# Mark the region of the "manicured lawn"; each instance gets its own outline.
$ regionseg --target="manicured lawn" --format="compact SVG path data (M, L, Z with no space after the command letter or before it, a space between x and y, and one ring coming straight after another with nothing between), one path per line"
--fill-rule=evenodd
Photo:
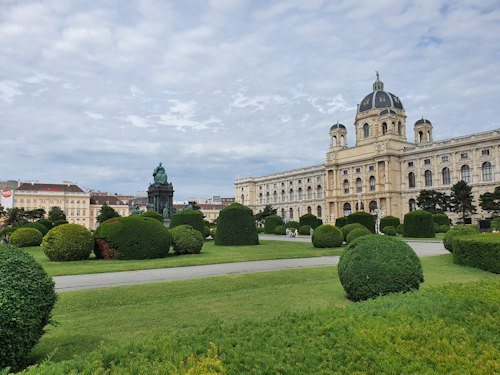
M435 236L435 238L415 238L403 237L402 234L397 234L397 238L398 238L402 240L429 241L431 241L442 242L445 233L436 233Z
M32 254L51 276L86 274L123 271L189 266L235 262L254 261L259 260L313 257L332 255L340 255L344 248L324 249L314 248L311 243L267 240L261 240L259 246L215 246L214 241L210 240L204 243L201 254L177 256L171 256L162 259L140 260L107 260L96 260L92 253L90 260L70 262L50 262L43 252L42 247L32 247L23 249Z
M349 316L343 306L350 305L339 282L336 267L317 268L230 276L103 289L60 293L54 312L54 319L58 322L58 326L50 326L33 353L33 359L37 360L53 353L52 361L69 359L75 354L92 351L101 343L111 348L123 344L155 335L161 337L154 340L180 340L172 350L178 356L194 353L205 353L210 346L208 341L214 341L235 363L246 362L235 373L248 372L248 359L258 366L272 366L271 362L264 364L259 362L258 354L268 358L270 349L265 344L266 338L280 346L276 350L285 350L287 345L294 348L295 356L301 356L299 343L306 345L312 357L322 356L320 351L313 350L314 344L323 345L322 330L313 323L318 319L325 329L330 325L329 318L343 318L346 331L335 334L348 335L349 324L356 324L353 339L361 341L355 343L356 352L361 351L365 337L372 344L378 340L385 340L387 325L392 326L401 336L391 337L402 346L407 357L414 348L410 345L412 334L405 321L395 316L393 325L390 321L378 326L378 311L386 308L375 302L377 307L362 313L359 322ZM402 309L410 325L416 324L421 329L434 330L433 325L447 331L446 316L434 316L435 305L449 310L450 316L459 316L458 321L471 310L478 318L470 316L471 324L492 324L498 318L498 308L493 316L489 309L488 314L480 309L491 304L487 300L482 307L479 293L477 299L469 303L463 302L466 310L456 311L457 306L440 301L436 295L442 292L432 292L432 299L418 302L406 311L407 296L390 303L395 309ZM498 280L500 276L477 269L459 266L453 263L450 254L422 259L425 281L422 287L423 291L451 283L469 283L481 280ZM461 327L448 331L452 336L435 336L437 340L447 340L448 344L433 342L433 350L447 350L463 341L467 347L476 345L480 348L484 340L478 343L464 336ZM363 333L363 321L371 319L366 325L379 331L370 338ZM262 373L271 373L272 368L262 367ZM286 356L284 352L279 354L278 361L283 361ZM434 352L425 352L426 358L435 356ZM311 329L316 333L309 337L305 334ZM259 350L258 345L264 345L258 353L248 352ZM500 284L496 283L497 300ZM287 339L288 330L295 326ZM450 289L447 294L453 295L454 290ZM419 315L413 316L413 308ZM407 345L400 341L409 340ZM386 309L389 317L393 314ZM254 344L246 343L253 340Z

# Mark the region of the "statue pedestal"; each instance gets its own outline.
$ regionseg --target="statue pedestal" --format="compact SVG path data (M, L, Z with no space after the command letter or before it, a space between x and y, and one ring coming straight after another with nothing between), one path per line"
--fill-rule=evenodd
M170 224L170 219L166 220L163 221L165 227L169 228Z
M163 184L154 183L149 186L148 191L148 202L153 208L157 213L161 214L164 218L164 222L167 221L169 223L173 213L173 195L174 191L171 183L167 183ZM167 211L164 211L165 207L167 208Z

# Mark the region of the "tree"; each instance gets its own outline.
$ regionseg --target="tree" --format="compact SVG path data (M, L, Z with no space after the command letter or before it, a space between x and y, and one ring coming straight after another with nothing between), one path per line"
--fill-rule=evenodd
M277 209L274 209L271 204L267 204L264 209L264 210L260 212L255 215L255 219L258 225L263 225L266 217L269 216L278 214L277 213Z
M420 192L417 198L417 204L421 209L429 212L433 214L438 213L442 213L450 209L450 196L444 193L433 190L428 190L424 189L420 191Z
M105 204L101 207L99 215L97 216L97 220L99 224L109 219L120 216L116 210L106 204Z
M476 207L473 203L474 199L472 193L472 188L464 181L462 180L453 185L452 189L451 198L451 207L453 212L461 214L461 218L458 223L462 224L465 223L465 219L472 214L476 213Z
M490 191L479 196L479 204L482 210L486 211L493 214L494 216L498 216L500 213L500 186L497 186L492 194Z
M49 210L48 217L48 219L52 222L58 221L61 220L66 220L66 216L62 209L56 205Z
M7 210L5 222L6 225L10 225L14 227L16 226L20 226L26 223L27 221L25 218L26 213L24 209L25 208L20 208L14 207L16 208L11 208Z
M45 215L45 209L41 208L37 208L39 209L36 209L25 211L25 217L26 219L34 221L34 220L43 218Z

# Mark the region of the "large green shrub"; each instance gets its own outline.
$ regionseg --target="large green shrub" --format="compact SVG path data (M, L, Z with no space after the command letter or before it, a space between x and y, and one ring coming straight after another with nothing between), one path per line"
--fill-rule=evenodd
M53 227L54 227L61 225L70 223L66 220L58 220L53 223Z
M314 229L321 225L322 221L319 220L315 215L311 214L303 214L299 219L299 227L305 225L309 225Z
M97 258L102 259L144 259L161 258L166 257L170 249L171 237L167 228L158 220L137 215L132 215L127 217L118 217L107 220L98 227L95 232L95 241L94 252Z
M311 233L311 226L307 225L304 225L300 227L298 231L299 235L310 235Z
M209 237L210 235L210 227L208 225L204 225L204 231L203 235L205 239Z
M18 370L24 365L28 354L44 333L44 327L51 321L51 312L57 299L53 280L35 260L28 254L12 245L7 245L0 245L0 373L2 368L10 366L12 370Z
M396 229L392 226L387 226L382 229L384 230L382 230L385 235L392 236L396 236L397 234Z
M284 225L280 225L276 227L275 226L274 233L274 234L279 235L285 235L286 233L286 229L287 229Z
M330 225L321 225L315 229L312 238L312 242L314 247L319 248L329 248L338 247L342 245L344 238L342 233L340 229L334 226Z
M435 233L434 226L431 213L426 211L420 210L416 210L405 214L404 220L403 237L422 238L435 238Z
M363 226L362 228L358 228L351 231L350 231L345 240L347 244L348 244L358 237L362 237L363 236L373 234L368 229Z
M204 230L203 215L200 211L189 209L184 209L172 215L170 226L170 230L180 225L190 225L192 228L198 230L203 236Z
M255 219L251 209L238 203L233 203L219 212L217 231L215 240L215 244L224 246L241 245L258 245L259 241L255 223Z
M288 221L285 225L286 228L292 228L299 229L300 227L300 223L296 221Z
M41 219L36 222L39 223L43 225L49 230L53 228L53 222L47 219Z
M384 227L389 226L393 226L391 227L396 228L400 223L400 219L396 217L392 216L386 216L380 219L380 232L384 233L383 231Z
M204 239L200 232L188 225L181 225L174 228L170 229L170 233L172 237L172 241L173 247L175 254L179 255L188 254L196 254L200 253L204 242Z
M274 229L278 226L283 225L283 221L282 218L276 215L270 215L265 218L264 225L264 233L268 234L272 234L274 233Z
M449 231L450 230L450 226L448 225L440 225L438 228L438 233L445 233Z
M152 218L157 220L163 223L164 217L163 219L163 215L155 211L151 210L141 213L141 216L146 217Z
M94 246L94 239L92 234L86 227L76 224L64 224L55 227L49 231L42 241L42 247L45 254L51 261L68 261L87 260L92 251Z
M335 224L336 227L341 228L346 225L347 225L347 217L340 217L336 219Z
M359 223L366 227L367 228L372 232L370 233L375 233L375 223L374 216L368 213L361 211L354 213L347 216L347 222L348 224Z
M491 228L493 229L493 228L497 230L500 230L500 217L498 217L493 219L492 219L490 223Z
M404 224L402 223L400 224L396 227L396 231L398 234L402 234L404 230Z
M500 273L500 234L496 233L492 234L479 234L467 236L460 236L456 237L452 240L453 246L453 262L462 265L475 267L495 273Z
M350 243L340 257L338 268L339 279L346 292L349 299L356 301L364 300L394 292L405 292L418 288L423 281L423 271L419 258L409 245L393 237L374 235L369 235L358 238Z
M437 213L432 215L432 219L434 223L438 224L438 226L444 225L448 225L446 226L450 227L450 220L446 214L442 213Z
M39 230L42 235L42 237L46 235L44 234L47 234L48 230L46 226L38 222L31 222L23 225L21 228L33 228Z
M353 230L361 228L362 229L367 229L366 227L359 223L354 223L352 224L348 224L344 226L341 228L340 229L342 232L345 239L346 239L350 232Z
M466 236L480 234L476 226L456 225L446 232L443 238L443 244L445 248L449 251L453 253L453 239L460 236Z
M43 237L39 230L34 228L19 228L9 236L9 242L15 246L20 247L39 246L42 242Z

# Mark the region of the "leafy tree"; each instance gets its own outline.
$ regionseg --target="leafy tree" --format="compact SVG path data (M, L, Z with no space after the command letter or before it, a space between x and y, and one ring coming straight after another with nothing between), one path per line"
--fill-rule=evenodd
M479 204L482 209L483 210L493 214L494 216L498 216L500 213L500 186L497 186L492 194L490 191L479 196Z
M106 204L105 204L101 207L99 215L97 216L97 220L99 224L109 219L120 216L116 210Z
M417 204L421 209L429 212L433 214L438 213L442 213L450 209L450 196L444 193L433 190L428 190L424 189L420 191L420 192L417 198Z
M48 215L48 219L52 222L53 222L61 220L65 220L67 219L65 214L61 208L57 206L53 206L49 211Z
M28 221L25 219L26 213L24 209L25 208L20 208L14 207L16 208L11 208L7 210L5 222L6 225L10 225L14 227L23 225Z
M278 214L277 213L277 209L274 209L271 204L267 204L264 209L264 210L260 212L255 215L255 219L258 225L263 225L266 217L274 215Z
M45 209L41 208L37 208L39 209L36 209L25 211L25 218L32 221L43 218L45 215Z
M464 181L462 180L453 185L452 189L451 198L451 207L453 212L461 214L461 218L458 222L462 225L464 223L466 218L472 214L476 213L476 207L473 203L474 199L472 193L472 188Z

